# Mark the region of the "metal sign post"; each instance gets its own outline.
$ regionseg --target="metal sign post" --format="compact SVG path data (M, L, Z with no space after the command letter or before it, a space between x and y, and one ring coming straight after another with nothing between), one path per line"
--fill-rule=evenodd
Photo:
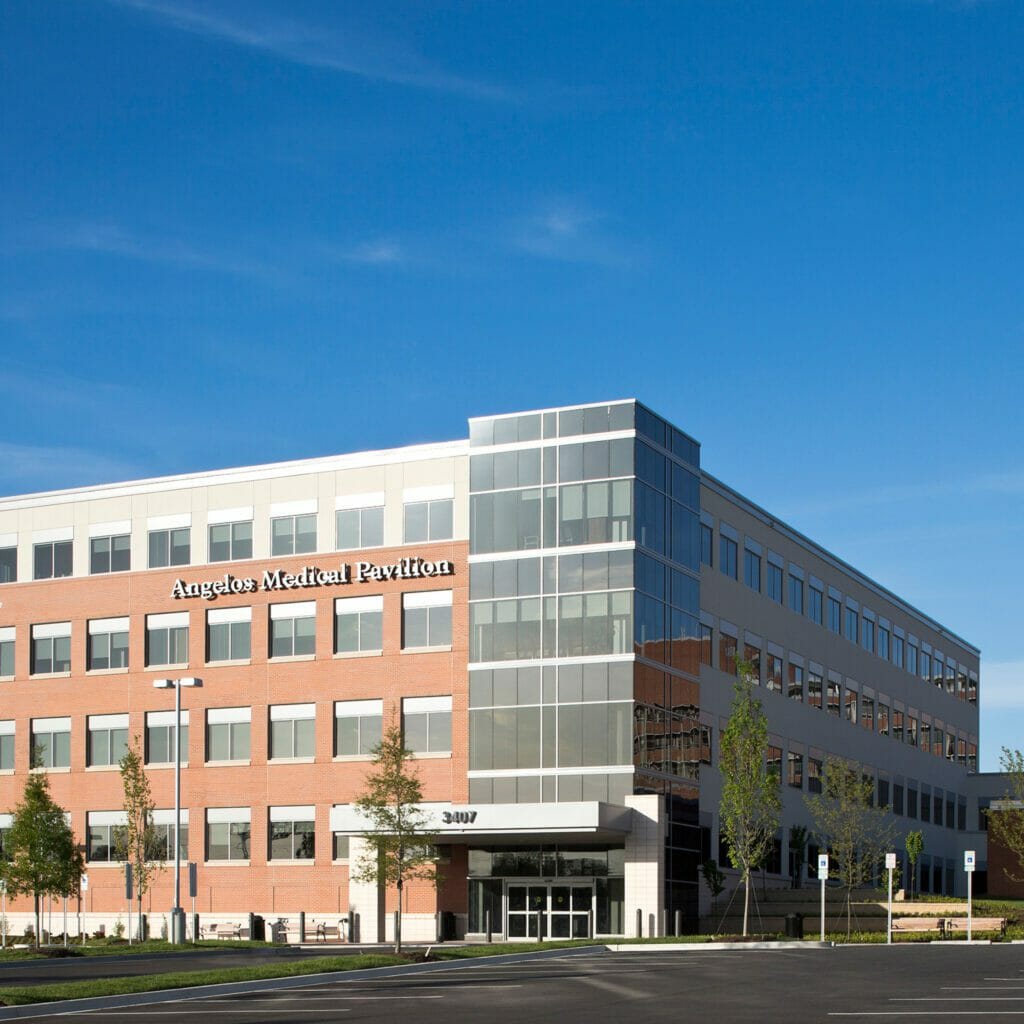
M885 864L888 876L888 905L887 928L887 944L891 944L892 940L892 910L893 888L893 875L896 864L896 853L887 853L885 857Z
M0 901L2 901L2 910L0 910L0 916L2 916L2 948L6 949L7 931L6 902L7 884L5 879L0 879Z
M968 893L967 906L968 911L967 924L967 938L968 942L972 941L972 879L976 864L976 856L975 851L971 850L964 853L964 869L967 874Z
M829 860L827 853L818 855L818 874L820 882L821 903L820 912L820 941L825 942L825 884L828 878Z

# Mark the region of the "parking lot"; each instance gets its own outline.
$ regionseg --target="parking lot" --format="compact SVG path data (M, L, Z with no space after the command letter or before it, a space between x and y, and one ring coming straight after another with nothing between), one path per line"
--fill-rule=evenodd
M239 1024L284 1021L306 1024L328 1020L391 1022L414 1013L418 1024L449 1024L453 1021L522 1022L564 1024L577 1021L612 1022L642 1018L646 1024L706 1018L729 1022L948 1019L966 1017L979 1020L1024 1017L1024 946L968 946L962 943L954 946L916 945L734 951L587 953L501 965L472 961L422 974L366 980L311 980L302 987L217 996L165 994L162 1001L128 1007L82 1011L66 1005L31 1009L23 1019L45 1020L70 1011L89 1021L150 1023L159 1018L223 1018Z

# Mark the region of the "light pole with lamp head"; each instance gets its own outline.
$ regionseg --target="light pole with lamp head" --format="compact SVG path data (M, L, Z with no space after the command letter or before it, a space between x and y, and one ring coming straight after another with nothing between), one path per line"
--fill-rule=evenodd
M203 680L193 677L186 677L177 680L159 679L153 681L153 686L160 689L171 688L175 689L175 712L174 735L175 759L174 794L174 902L171 912L171 922L170 937L172 943L179 944L185 942L184 912L180 905L180 854L179 837L181 810L180 777L181 769L180 734L181 700L181 687L200 687Z

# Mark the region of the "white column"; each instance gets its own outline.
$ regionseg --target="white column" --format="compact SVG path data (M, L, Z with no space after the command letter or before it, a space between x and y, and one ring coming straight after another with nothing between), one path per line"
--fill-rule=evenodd
M660 932L664 890L664 864L666 829L664 798L658 795L630 795L625 798L624 804L632 809L632 828L625 841L625 875L624 879L625 921L625 932L628 937L636 937L636 914L638 908L642 911L644 937L650 934L652 914L656 930Z
M364 942L378 942L385 941L384 925L384 890L374 883L349 880L349 907L359 915L360 923L360 940ZM349 843L350 870L355 870L367 856L373 855L371 846L363 837L351 836Z

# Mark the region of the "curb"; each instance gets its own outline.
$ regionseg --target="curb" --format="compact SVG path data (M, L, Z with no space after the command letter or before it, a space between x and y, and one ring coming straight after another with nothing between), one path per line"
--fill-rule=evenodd
M468 969L482 964L497 965L533 960L541 960L607 951L608 946L594 945L522 953L502 954L458 960L322 973L288 978L266 979L87 998L0 1008L0 1021L79 1013L84 1011L130 1007L188 1000L205 996L217 996L312 987L330 981L361 981L456 969Z
M724 951L795 949L800 950L812 948L831 948L835 943L808 940L743 942L670 943L652 943L608 944L604 948L611 952L624 953L660 951L683 952Z

